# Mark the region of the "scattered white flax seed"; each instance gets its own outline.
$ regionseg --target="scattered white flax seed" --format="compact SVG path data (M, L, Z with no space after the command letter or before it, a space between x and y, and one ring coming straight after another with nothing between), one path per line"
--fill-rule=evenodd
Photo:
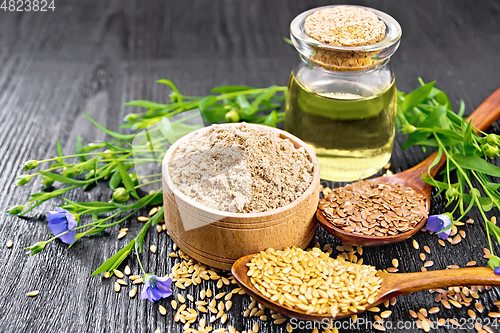
M29 292L25 295L32 297L37 296L39 294L39 290L35 290L30 292Z
M114 285L114 289L116 292L120 292L121 288L120 284L117 282L115 282Z
M392 313L392 311L391 310L387 310L383 312L380 315L381 318L385 319L389 317Z
M116 282L117 283L124 286L127 286L127 282L122 279L117 279Z
M135 297L136 293L137 295L137 289L138 291L137 287L134 288L129 291L129 297L131 298Z
M412 244L413 244L414 249L419 249L419 245L418 242L414 239Z
M127 265L126 267L125 265L124 274L128 276L131 274L131 270L129 266Z
M158 208L156 207L155 207L150 210L148 215L151 216L157 213L158 212Z
M104 272L103 277L107 279L108 278L110 277L110 273L111 272L108 271Z
M8 240L6 243L6 247L9 248L13 246L13 241L12 240Z
M159 311L161 315L165 316L167 312L165 307L161 305L159 305Z
M150 250L152 253L156 253L157 248L156 245L152 245L150 246Z
M124 238L127 234L128 233L123 231L118 234L118 239L120 239Z
M428 268L429 267L433 266L434 265L433 261L427 261L424 263L424 267Z
M156 225L156 229L158 233L162 232L162 230L163 230L161 225L157 224L159 225Z
M116 276L117 277L120 279L121 279L125 276L124 275L120 270L114 269L113 272Z

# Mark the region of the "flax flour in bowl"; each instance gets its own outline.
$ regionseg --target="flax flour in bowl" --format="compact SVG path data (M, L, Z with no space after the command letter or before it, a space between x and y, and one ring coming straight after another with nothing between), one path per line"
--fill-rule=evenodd
M212 125L207 130L199 132L178 146L168 166L172 182L181 192L195 201L210 208L226 212L247 213L257 213L269 211L289 204L300 197L311 184L313 176L313 165L303 147L297 148L287 139L280 138L277 133L265 128L255 128L243 123L238 126L229 127L220 125Z
M214 267L229 270L234 262L245 255L262 251L268 248L282 249L294 246L305 249L314 235L316 227L315 212L317 208L320 178L318 162L313 150L305 143L296 137L282 130L256 124L235 123L231 124L214 125L198 130L180 139L167 151L162 165L165 220L168 232L180 249L194 259Z

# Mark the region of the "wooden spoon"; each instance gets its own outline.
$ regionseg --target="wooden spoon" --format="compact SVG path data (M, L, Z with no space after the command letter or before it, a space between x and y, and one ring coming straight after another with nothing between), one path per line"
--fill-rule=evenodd
M441 270L413 273L389 273L379 271L377 275L382 279L382 282L379 294L375 297L375 302L371 304L364 310L357 312L358 313L364 312L365 310L394 297L409 293L436 288L467 285L500 285L500 276L495 274L490 268L482 267L473 267L468 268ZM254 254L239 258L233 265L231 272L242 289L248 294L262 304L271 309L284 315L304 320L316 320L320 321L326 318L331 320L332 316L329 314L320 315L314 314L309 314L299 309L293 309L283 306L276 302L272 301L260 293L253 285L247 275L248 269L246 264L250 262ZM351 316L356 313L347 312L338 314L334 319L339 319Z
M319 208L315 214L319 222L325 229L346 244L365 246L377 246L404 241L412 236L423 227L428 217L425 217L414 227L408 231L390 236L372 236L360 235L348 232L334 226L324 217L322 212ZM421 163L403 172L397 174L370 179L370 181L402 184L412 188L423 195L425 197L427 212L429 212L430 206L430 196L432 186L426 183L422 180L422 172L427 173L428 168L436 158L437 152L434 152ZM500 116L500 87L482 103L466 120L472 119L472 124L478 129L484 131L494 123ZM442 168L447 160L444 154L441 159L430 171L427 175L434 177Z

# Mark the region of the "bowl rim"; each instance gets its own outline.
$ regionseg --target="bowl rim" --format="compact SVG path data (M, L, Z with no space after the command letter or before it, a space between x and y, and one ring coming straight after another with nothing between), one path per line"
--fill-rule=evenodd
M165 190L165 186L169 187L169 191L184 201L210 214L219 215L223 218L233 218L244 219L265 218L286 212L302 202L312 195L320 181L319 168L317 157L312 148L302 140L290 133L280 129L259 124L242 122L236 123L213 124L194 131L177 140L167 151L162 162L162 175L164 190L164 195L166 195ZM235 127L243 125L276 132L281 139L287 139L293 144L296 149L303 147L313 165L312 180L309 186L297 199L286 205L281 207L263 212L255 213L234 213L213 209L197 202L180 191L173 183L170 176L168 168L168 164L179 145L197 133L208 131L209 128L214 125L228 127Z

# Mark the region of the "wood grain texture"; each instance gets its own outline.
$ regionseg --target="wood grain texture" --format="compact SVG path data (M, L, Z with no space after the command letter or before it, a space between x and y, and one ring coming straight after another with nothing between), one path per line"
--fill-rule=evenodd
M242 84L263 87L273 84L285 85L292 67L299 61L296 51L281 39L289 35L289 22L303 10L332 3L324 0L304 1L266 0L240 1L229 0L139 1L56 0L56 12L0 12L0 202L2 210L25 201L31 192L40 188L39 180L16 188L15 177L20 174L23 161L55 156L55 140L60 139L66 153L72 152L77 134L86 142L107 138L83 118L81 111L85 110L103 125L117 130L123 115L136 110L121 106L125 102L134 99L167 100L169 91L154 82L160 78L171 78L186 95L204 95L213 85ZM63 202L51 201L41 206L24 219L0 216L0 332L153 332L158 327L164 332L181 332L181 326L174 323L171 309L165 317L160 315L157 304L128 297L126 288L119 295L113 291L112 281L88 275L136 234L141 225L133 219L123 224L130 228L129 236L117 241L118 227L107 233L79 242L70 251L61 243L55 242L33 258L25 254L25 247L48 237L46 211ZM399 1L349 1L344 2L370 6L386 12L399 20L403 30L402 42L392 61L399 90L408 91L417 87L419 75L426 82L437 80L437 86L448 93L454 107L463 99L467 115L500 86L500 33L500 2L494 1L453 0ZM450 264L464 265L474 259L483 267L486 263L481 250L486 243L483 223L464 226L467 236L459 245L439 247L436 236L418 232L413 238L430 247L435 269L443 269ZM389 266L392 258L399 258L401 272L418 272L423 263L409 240L398 244L364 250L364 262L382 269ZM166 234L153 231L146 237L146 244L158 244L157 254L143 253L143 263L151 273L167 274L176 261L167 257L173 244ZM429 308L436 305L428 291L399 297L390 321L414 320L408 314L409 309ZM404 137L398 136L391 162L393 172L401 172L421 162L427 156L417 147L400 151ZM239 331L250 329L257 319L241 317L250 302L248 297L234 296L228 322ZM72 192L67 197L73 200L110 200L110 190L105 186L99 186L87 192ZM479 317L486 318L486 313L498 310L491 304L500 298L498 288L482 293L479 302L487 308ZM439 318L467 318L466 309L441 310ZM284 326L259 321L260 332L285 332ZM321 244L340 245L333 237L320 228L317 232ZM445 203L442 195L432 200L431 214L443 212ZM135 274L139 272L136 261L129 258L128 263ZM37 297L29 298L24 294L35 289L41 290ZM461 332L465 330L439 328L436 332ZM468 216L480 222L479 214L474 210ZM204 282L201 287L215 289L213 283ZM499 134L500 128L497 122L490 131ZM10 238L15 245L11 248L3 246ZM373 320L373 314L364 314L359 317ZM169 309L169 299L158 302ZM199 288L190 287L193 295Z

